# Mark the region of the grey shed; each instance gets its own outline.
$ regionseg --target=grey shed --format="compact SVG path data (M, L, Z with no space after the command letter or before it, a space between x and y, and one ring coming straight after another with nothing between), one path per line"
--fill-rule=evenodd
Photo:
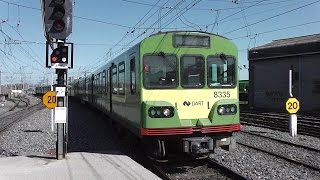
M289 70L293 68L293 94L300 102L300 111L313 112L320 110L320 34L315 34L304 36L285 39L274 40L270 43L265 44L261 46L253 48L248 51L249 69L249 78L250 82L249 89L249 105L254 108L274 110L275 111L285 111L285 103L289 96L288 90L289 88Z

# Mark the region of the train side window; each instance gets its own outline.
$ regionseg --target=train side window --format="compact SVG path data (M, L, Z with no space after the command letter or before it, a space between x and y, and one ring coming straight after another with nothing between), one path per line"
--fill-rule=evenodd
M102 76L102 88L101 86L102 92L104 92L105 94L106 90L106 72L104 69Z
M101 75L100 77L101 73L100 72L97 76L97 89L98 93L100 93L101 79Z
M130 88L131 94L135 94L136 92L136 79L135 64L135 57L133 57L130 61Z
M117 94L118 90L117 83L117 67L115 64L112 68L112 92L113 94Z
M124 62L120 62L118 66L118 90L119 94L120 94L124 95L125 93L125 64Z
M110 81L109 80L110 76L110 72L109 69L105 72L107 72L106 75L106 93L109 92L109 85Z

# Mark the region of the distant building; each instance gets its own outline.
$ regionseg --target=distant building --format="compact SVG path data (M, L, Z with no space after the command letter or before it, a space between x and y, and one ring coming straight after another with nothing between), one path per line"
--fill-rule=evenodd
M305 111L311 111L320 110L320 39L320 34L316 34L305 36L285 39L273 40L272 42L249 50L248 54L249 64L249 78L250 82L249 89L249 102L251 107L282 111L285 111L285 103L289 96L289 71L292 66L293 70L293 94L300 102L301 106L300 110Z

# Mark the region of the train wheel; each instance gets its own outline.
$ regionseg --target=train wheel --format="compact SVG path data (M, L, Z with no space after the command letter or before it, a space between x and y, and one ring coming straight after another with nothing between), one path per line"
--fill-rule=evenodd
M146 146L143 147L147 147L146 150L146 151L148 158L154 161L161 162L167 162L168 160L166 159L167 157L165 145L165 141L161 140L147 140L149 141L142 143Z

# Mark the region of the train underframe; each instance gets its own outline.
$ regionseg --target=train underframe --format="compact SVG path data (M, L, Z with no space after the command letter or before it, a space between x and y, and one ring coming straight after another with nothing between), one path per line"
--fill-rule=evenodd
M236 141L231 131L226 133L222 133L206 134L207 135L199 134L195 134L191 136L181 136L183 135L177 136L162 136L158 137L152 136L143 137L142 141L147 145L148 149L148 155L154 159L160 160L168 158L171 155L177 155L181 154L188 155L195 158L200 158L207 157L211 154L215 152L216 149L221 148L228 151L232 151L236 149Z

